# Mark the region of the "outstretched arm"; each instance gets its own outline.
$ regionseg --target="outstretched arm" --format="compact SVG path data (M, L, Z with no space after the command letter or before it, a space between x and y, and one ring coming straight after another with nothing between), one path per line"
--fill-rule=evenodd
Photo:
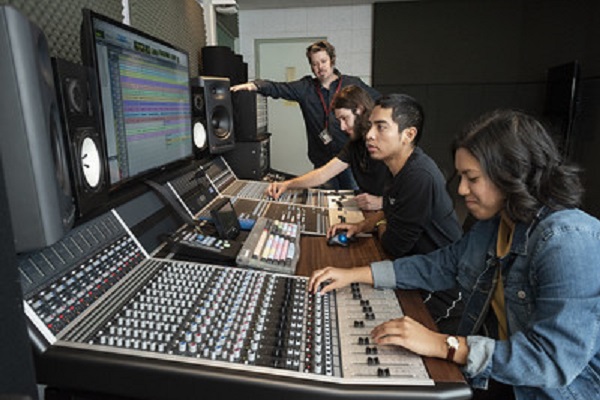
M242 91L257 91L258 89L256 85L252 82L247 82L247 83L235 85L230 88L231 92Z
M348 168L348 164L335 157L325 165L293 179L282 182L274 182L270 184L265 193L277 200L287 189L304 188L309 188L321 185Z

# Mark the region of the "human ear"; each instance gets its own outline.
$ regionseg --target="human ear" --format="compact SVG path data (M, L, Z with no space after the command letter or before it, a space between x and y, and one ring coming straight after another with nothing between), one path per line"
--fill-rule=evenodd
M414 127L411 127L404 129L403 133L406 135L407 139L411 142L413 141L417 134L417 129Z

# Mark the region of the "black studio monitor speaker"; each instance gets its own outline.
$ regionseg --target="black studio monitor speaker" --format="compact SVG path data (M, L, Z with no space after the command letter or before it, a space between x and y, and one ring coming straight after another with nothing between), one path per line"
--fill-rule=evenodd
M239 179L260 180L270 171L270 134L260 135L255 141L237 142L235 149L225 154L224 157L227 162L235 174Z
M69 150L67 154L72 187L75 197L79 217L83 216L95 209L103 206L108 199L108 174L106 170L106 162L105 147L99 125L99 118L91 90L93 74L91 68L69 62L63 59L53 58L52 63L54 72L57 95L61 116L65 143Z
M210 76L225 77L230 79L230 84L233 85L237 84L236 60L234 52L228 46L206 46L201 49L201 56L202 64L200 70L202 76Z
M71 190L65 146L47 41L42 31L13 7L0 7L0 52L2 59L0 66L0 124L2 131L1 156L14 236L16 251L21 252L37 249L53 244L66 234L73 225L75 217L75 207Z
M204 97L204 89L201 84L200 78L193 78L190 80L191 96L192 120L193 149L196 160L205 158L210 154L208 148L206 109Z
M209 154L220 154L232 150L235 146L235 138L232 105L229 78L206 76L202 76L197 79L197 84L192 84L192 99L194 143L197 155L202 153L202 129L199 123L203 126L205 133ZM204 107L204 113L202 113L202 104ZM196 88L198 87L202 88L202 90Z
M236 140L239 142L256 141L259 134L257 124L257 93L252 91L239 91L232 93L232 101L234 116L234 123L236 134Z

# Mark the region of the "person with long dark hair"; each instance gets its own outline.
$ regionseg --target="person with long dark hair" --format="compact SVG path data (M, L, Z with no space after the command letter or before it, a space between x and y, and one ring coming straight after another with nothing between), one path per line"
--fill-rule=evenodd
M408 316L389 321L374 328L371 335L378 345L398 345L421 355L448 359L462 366L463 372L474 388L496 388L498 384L511 387L516 399L600 399L600 225L600 221L578 209L583 193L578 168L563 162L555 145L540 122L526 114L509 109L485 114L457 138L453 146L455 166L460 178L458 190L470 212L478 221L463 238L432 253L373 263L369 266L349 269L327 268L314 272L309 283L309 291L327 292L354 282L370 283L377 287L439 290L459 285L465 300L465 309L456 336L431 331ZM492 392L488 398L507 398ZM476 390L476 399L483 393Z
M358 86L351 85L342 89L333 99L332 106L336 117L340 124L342 130L348 135L350 139L338 154L323 166L298 177L281 182L272 182L265 193L277 200L286 190L296 188L310 188L320 186L334 177L350 168L361 193L356 195L354 199L359 207L364 210L377 210L382 208L382 196L387 174L387 168L383 162L370 159L365 143L365 134L369 128L369 117L374 103L368 92Z
M306 47L306 56L314 77L307 75L298 80L290 82L276 82L264 79L259 79L230 87L232 91L256 91L265 96L298 102L305 123L308 148L308 157L315 168L320 168L338 154L348 140L347 135L341 130L340 125L334 116L331 104L336 94L345 87L352 85L359 86L368 92L373 99L379 97L379 92L362 81L359 77L343 74L336 68L336 51L334 46L326 40L320 40ZM329 189L356 189L356 184L350 171L345 169L326 183Z

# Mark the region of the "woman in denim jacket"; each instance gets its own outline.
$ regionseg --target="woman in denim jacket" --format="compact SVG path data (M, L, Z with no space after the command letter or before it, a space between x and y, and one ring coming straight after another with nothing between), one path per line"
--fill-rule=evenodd
M428 254L373 263L369 266L349 269L329 268L315 271L309 283L309 290L326 292L357 281L383 288L442 290L458 285L465 296L466 306L457 337L451 337L429 330L408 316L383 323L371 332L376 343L399 345L421 355L450 359L462 366L463 372L474 388L486 389L491 381L512 386L516 399L600 399L600 221L577 209L583 192L575 167L562 164L558 150L540 123L530 116L514 111L497 111L480 118L454 142L455 166L460 177L459 192L471 214L479 221L463 238L451 245ZM485 330L484 323L495 317L494 330Z

